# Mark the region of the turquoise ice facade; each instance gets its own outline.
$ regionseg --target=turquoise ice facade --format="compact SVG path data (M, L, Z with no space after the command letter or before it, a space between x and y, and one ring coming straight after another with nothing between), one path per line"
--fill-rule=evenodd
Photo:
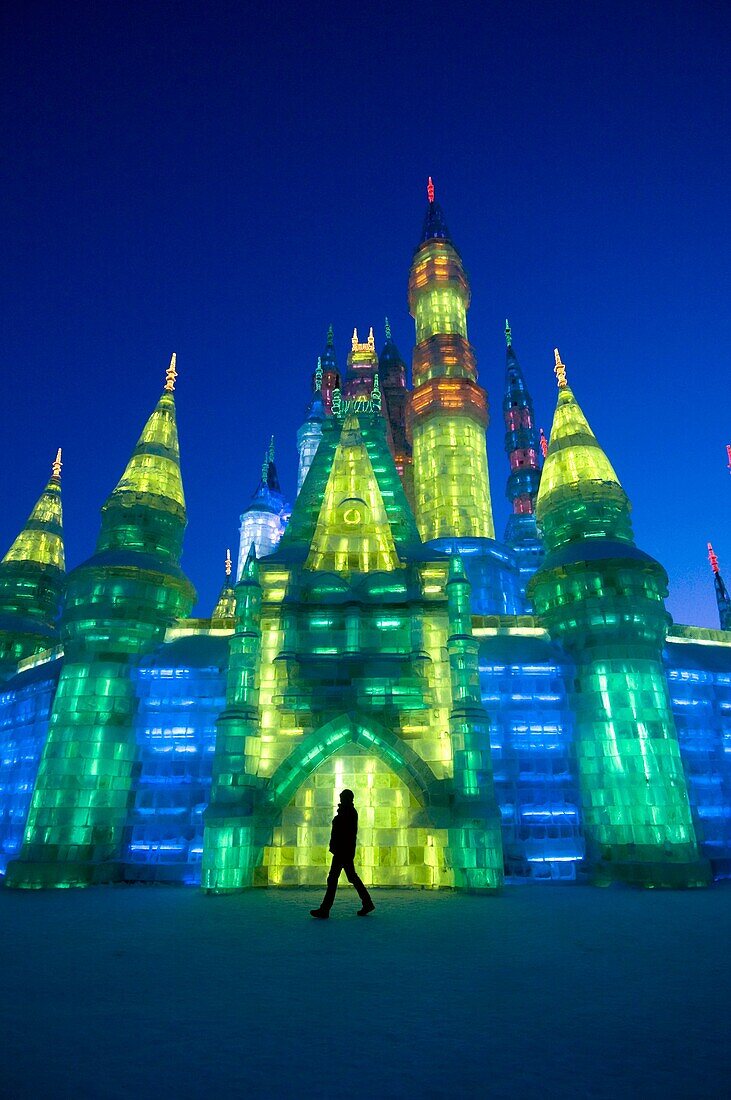
M84 880L202 883L213 774L223 792L230 778L220 751L222 731L239 729L242 753L277 721L280 740L299 734L329 692L367 695L381 754L370 759L364 746L372 731L351 716L332 727L341 747L328 759L318 729L306 730L299 765L311 750L324 756L280 815L253 879L287 883L293 844L305 844L308 813L344 774L371 784L377 821L368 849L374 881L398 883L391 857L406 833L418 848L426 819L444 866L420 865L405 885L468 885L473 843L466 816L458 828L448 816L444 785L457 783L451 761L460 757L459 781L478 807L499 808L504 876L508 884L589 878L581 772L577 762L577 671L571 655L527 601L526 584L545 556L535 509L543 463L533 404L508 328L503 406L508 495L512 509L503 541L458 530L421 542L416 532L413 472L427 485L422 465L443 452L452 429L458 438L465 380L452 387L452 357L465 350L452 339L449 296L442 303L439 276L430 305L441 328L419 343L422 372L433 372L434 391L447 410L443 434L430 432L428 416L419 447L412 453L406 426L414 418L404 364L388 329L386 348L370 369L358 392L341 391L332 328L315 379L305 431L299 432L300 484L291 523L269 450L238 557L242 583L232 585L230 558L221 595L209 618L186 618L192 595L176 564L184 517L176 444L157 436L173 422L172 390L166 391L129 467L136 477L158 476L161 456L175 477L152 485L152 498L129 497L141 532L157 531L175 568L150 567L134 546L127 557L101 560L110 608L121 608L111 574L120 569L130 609L108 613L118 637L117 678L124 672L124 714L112 747L126 762L121 776L105 765L112 783L123 784L124 813L116 814L113 874L88 873ZM60 511L41 523L35 512L15 543L6 568L5 664L0 690L0 874L21 855L62 671L84 685L93 669L111 662L102 637L88 622L101 603L72 578L73 609L63 601ZM731 877L731 631L670 625L658 668L664 676L698 846L716 878ZM44 805L51 825L69 812L63 800L92 779L70 765ZM442 771L429 772L411 746L448 737ZM149 632L138 646L122 645L128 619L139 631L139 607L149 616ZM131 536L112 495L106 522L119 542ZM716 564L713 577L722 625L728 625L728 597ZM70 615L90 633L91 658L74 643ZM440 716L428 733L409 733L409 724L426 723L432 699ZM41 501L60 508L57 473ZM371 513L360 537L350 527L361 507ZM248 552L271 526L274 537L259 546L259 563ZM489 486L473 486L468 502L489 497ZM358 494L337 498L337 484L352 484ZM362 564L369 554L380 555L379 571ZM459 487L445 486L445 500L460 500ZM575 487L561 482L569 511ZM332 569L345 545L348 567ZM342 627L343 653L330 644ZM428 266L420 293L432 293ZM475 442L474 416L468 417L470 446ZM170 592L179 590L177 610L169 608ZM389 759L398 761L399 775L389 773ZM28 616L44 633L27 631ZM434 802L421 798L417 778Z
M505 617L500 624L490 619L488 629L504 631L480 638L479 663L482 699L490 717L490 735L496 795L500 806L507 883L573 880L582 875L584 849L578 779L572 756L572 720L564 682L570 671L560 650L538 629ZM209 797L216 722L225 698L228 637L225 631L213 637L203 623L195 623L185 637L164 644L139 667L135 682L139 702L136 725L140 770L136 783L125 869L128 880L200 883L204 811ZM664 661L693 814L702 848L718 879L731 877L731 635L727 638L670 638L665 648ZM61 662L57 659L21 673L0 692L0 874L19 849Z

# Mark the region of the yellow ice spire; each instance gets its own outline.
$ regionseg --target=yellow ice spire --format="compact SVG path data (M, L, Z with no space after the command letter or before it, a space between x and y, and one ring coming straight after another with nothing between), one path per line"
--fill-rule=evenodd
M52 478L60 481L62 465L62 449L59 447L57 451L56 457L52 465Z
M554 352L555 360L554 373L556 374L558 386L560 389L568 386L566 374L566 368L561 359L559 349L555 347Z
M232 561L231 556L230 549L227 549L226 553L225 566L225 574L228 579L231 575L232 571Z
M176 353L173 353L170 362L170 364L166 372L166 380L164 390L173 393L178 373L176 367Z

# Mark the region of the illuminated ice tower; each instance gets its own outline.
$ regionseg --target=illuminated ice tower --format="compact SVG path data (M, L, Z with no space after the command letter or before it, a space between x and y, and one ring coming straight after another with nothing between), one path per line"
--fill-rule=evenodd
M731 599L720 572L718 558L713 549L712 544L708 542L708 556L714 579L714 585L721 629L731 631Z
M140 657L162 642L169 625L189 614L195 598L194 589L179 567L186 520L173 393L177 369L173 355L162 395L145 427L121 479L103 507L101 530L94 556L69 574L61 626L64 660L20 855L8 868L7 882L17 887L70 887L118 880L122 875L122 859L137 766L137 748L134 720L138 703L132 673Z
M535 511L536 498L540 481L541 451L532 400L524 379L523 373L512 343L512 332L507 319L505 328L506 346L506 383L503 404L505 427L505 449L511 466L505 492L513 507L506 526L504 540L513 550L518 560L523 587L541 563L543 545L536 526Z
M601 449L566 381L566 371L556 350L558 400L537 500L537 519L543 530L547 557L528 586L537 613L553 639L563 646L574 666L568 673L571 706L574 712L576 756L581 791L588 862L600 884L617 879L648 886L697 886L708 882L708 867L700 860L661 653L670 621L664 605L668 579L662 566L635 547L629 515L630 503L607 457Z
M390 428L390 447L398 471L404 484L407 496L413 508L413 487L412 448L408 437L406 421L406 413L409 395L406 385L406 366L393 340L390 325L386 317L385 326L385 344L379 356L379 375L383 396L383 410Z
M261 479L247 508L241 516L240 538L237 573L237 580L241 576L246 559L253 544L257 558L264 557L272 553L278 544L286 524L288 510L281 489L274 460L274 437L272 437L263 461Z
M323 379L322 360L318 357L318 363L313 380L313 392L306 414L306 418L297 433L298 455L298 470L297 493L301 490L304 480L311 465L322 437L322 428L326 413L322 393Z
M414 253L409 280L409 307L416 324L416 344L413 355L412 390L409 412L413 449L414 495L417 524L424 542L441 537L494 538L487 462L485 432L488 421L487 394L477 383L476 355L467 338L466 313L470 303L470 289L460 256L451 239L430 178L427 189L428 206L420 244Z
M25 525L0 563L0 680L15 672L18 661L59 644L58 620L64 576L64 548L62 524L61 485L61 453L60 448L52 467L52 476L34 507Z

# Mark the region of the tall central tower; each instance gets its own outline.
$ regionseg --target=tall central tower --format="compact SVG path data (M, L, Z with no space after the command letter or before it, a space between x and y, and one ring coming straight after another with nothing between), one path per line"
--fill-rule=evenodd
M415 252L410 271L408 295L410 311L416 326L409 419L413 445L414 495L417 524L423 541L444 537L494 538L485 438L488 419L487 394L477 383L476 355L467 338L466 316L471 294L462 259L451 240L441 208L436 202L431 177L427 187L428 205L421 241Z

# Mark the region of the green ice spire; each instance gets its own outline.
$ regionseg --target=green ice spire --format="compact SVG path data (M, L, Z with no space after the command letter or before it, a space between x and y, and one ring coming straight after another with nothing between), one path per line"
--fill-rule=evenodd
M22 850L8 868L7 884L20 887L77 886L123 879L129 805L132 801L137 763L135 724L137 697L132 672L140 658L162 642L167 628L190 612L196 593L178 565L186 520L173 395L176 372L174 355L166 375L165 389L145 427L119 483L103 506L101 531L96 554L69 575L61 630L65 657L35 787Z
M64 578L64 552L61 493L61 452L59 448L52 469L52 475L21 531L0 563L0 678L12 674L19 660L57 644L59 639L57 622Z
M175 353L167 370L165 388L141 435L121 478L102 509L102 527L97 547L98 551L122 549L157 555L167 560L179 560L186 519L185 502L180 467L180 457L173 390L177 374Z
M609 538L632 543L629 501L610 462L599 444L566 380L566 369L556 348L554 353L559 384L559 395L536 503L537 518L543 529L546 546L548 550L585 538Z
M537 519L544 529L547 557L528 585L528 594L552 639L563 646L574 664L569 697L575 721L575 740L589 868L600 884L618 879L646 886L697 886L708 882L708 869L700 859L662 661L662 650L670 619L664 607L668 579L661 565L634 546L629 516L630 504L607 457L600 448L566 380L566 368L555 351L559 396L537 500Z

